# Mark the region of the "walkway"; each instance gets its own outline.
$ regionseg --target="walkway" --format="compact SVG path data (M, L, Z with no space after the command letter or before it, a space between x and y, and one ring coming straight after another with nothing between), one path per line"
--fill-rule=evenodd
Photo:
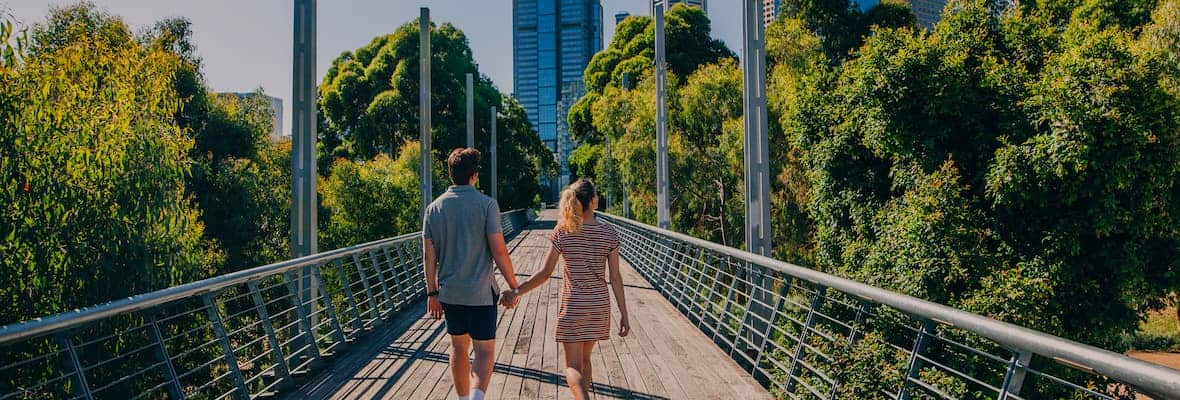
M770 395L708 338L699 331L624 261L623 270L633 329L631 336L601 342L595 352L593 389L596 399L770 399ZM330 363L329 370L316 376L290 397L300 399L338 398L343 399L454 399L452 381L447 364L449 344L443 323L424 316L424 304L420 304L381 326ZM489 392L489 399L569 399L570 395L560 371L561 355L553 338L561 284L561 267L549 282L522 299L518 307L500 313L495 372ZM523 231L509 243L518 278L522 280L539 269L548 248L547 235L553 225L554 211L546 211L529 230Z

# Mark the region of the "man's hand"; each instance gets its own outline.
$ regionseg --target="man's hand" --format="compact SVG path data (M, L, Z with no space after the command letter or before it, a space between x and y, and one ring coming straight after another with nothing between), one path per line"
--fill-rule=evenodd
M519 298L517 291L512 289L502 291L499 304L507 308L513 308L517 305Z
M429 296L427 303L427 311L430 316L435 319L440 319L443 313L442 309L441 304L436 296Z

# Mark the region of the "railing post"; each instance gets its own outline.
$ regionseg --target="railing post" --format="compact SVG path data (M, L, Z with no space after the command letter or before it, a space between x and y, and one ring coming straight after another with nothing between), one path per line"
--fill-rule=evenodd
M410 279L414 276L411 270L413 267L411 262L407 259L405 250L401 242L397 246L397 250L399 263L398 272L398 278L396 284L398 288L398 294L404 303L409 300L409 295L406 290L408 285L412 285L408 278L403 275L409 275Z
M212 294L204 294L202 297L215 334L223 350L223 356L235 385L235 397L241 400L249 400L250 394L241 371L238 366L235 353L226 333L223 322L221 318Z
M267 337L272 356L275 361L275 372L281 387L286 389L294 385L291 380L286 358L282 351L280 343L277 337L264 300L259 289L257 282L252 280L247 283L257 312L260 318L260 322Z
M396 298L394 310L399 312L406 304L404 296L404 286L405 282L402 278L402 272L405 268L405 262L400 244L395 244L398 250L398 254L395 260L388 247L384 247L382 251L390 265L390 269L393 279L393 294Z
M344 296L354 317L352 324L352 327L356 333L363 329L363 322L355 297L351 288L351 283L347 278L346 270L343 265L342 261L336 258L333 262L339 276L344 294Z
M906 374L901 383L897 397L898 400L908 400L910 396L908 389L909 380L917 378L921 368L922 362L920 355L924 353L928 344L930 335L934 334L934 323L929 320L924 320L911 353L906 372Z
M85 375L85 370L81 363L71 339L67 335L67 333L59 333L54 336L58 343L65 351L65 367L73 372L75 385L72 391L76 397L81 397L87 400L93 400L93 396L90 390L88 382Z
M766 342L770 341L770 336L773 332L777 318L780 314L779 310L782 306L783 300L788 293L790 278L785 278L782 284L777 291L777 297L773 306L770 318L767 322L761 339L758 344L757 354L755 360L754 368L758 369L765 349Z
M730 282L727 288L726 298L722 304L722 307L716 318L713 338L715 340L722 326L726 325L727 317L729 313L729 309L736 291L733 275L731 276ZM728 256L726 260L726 265L729 266L730 264ZM718 281L720 281L720 276L718 276ZM718 275L720 275L720 270Z
M797 345L792 358L785 391L790 392L794 385L798 371L801 357L802 357L809 331L814 326L816 310L822 306L825 298L826 287L821 286L817 286L809 308L804 327L798 335L797 341Z
M290 271L285 273L287 280L287 285L291 293L291 300L297 315L304 339L306 347L305 352L307 357L312 358L311 368L315 368L322 364L323 361L320 354L315 333L315 327L311 322L309 317L308 306L298 295L298 290L295 279L299 277ZM316 301L313 297L307 300L313 303Z
M394 304L394 300L387 284L384 272L382 271L381 264L378 259L375 251L371 250L368 252L372 266L377 275L379 285L386 300L387 306L387 315L393 312Z
M317 282L320 288L322 288L325 300L325 304L324 308L328 314L329 319L332 329L334 340L342 346L347 344L345 336L333 303L331 295L327 290L327 286L319 267L312 268L313 277Z
M370 306L370 316L372 319L372 325L376 326L381 323L380 312L371 286L363 269L363 265L360 261L358 256L355 253L352 257L353 263L357 270Z
M150 332L157 346L156 352L158 357L164 365L164 372L169 382L168 387L170 398L180 400L185 400L185 393L177 377L173 363L164 341L155 316L154 314L149 312L147 314L151 328Z
M1024 381L1033 354L1028 351L1014 351L1009 362L1003 383L999 392L998 400L1005 400L1012 396L1018 396Z

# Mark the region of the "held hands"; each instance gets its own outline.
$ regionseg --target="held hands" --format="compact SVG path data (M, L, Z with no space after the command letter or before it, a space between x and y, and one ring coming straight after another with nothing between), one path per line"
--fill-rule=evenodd
M517 304L519 300L519 293L515 289L503 290L500 297L500 304L506 308L514 308Z

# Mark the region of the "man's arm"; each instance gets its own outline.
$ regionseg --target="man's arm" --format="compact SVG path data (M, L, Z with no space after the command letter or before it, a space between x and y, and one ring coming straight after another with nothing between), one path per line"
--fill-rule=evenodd
M426 284L426 290L428 294L437 292L439 287L438 280L435 249L432 240L428 238L423 238L423 265ZM432 296L428 295L427 306L429 315L436 319L441 318L442 314L441 304L438 299L438 296Z

